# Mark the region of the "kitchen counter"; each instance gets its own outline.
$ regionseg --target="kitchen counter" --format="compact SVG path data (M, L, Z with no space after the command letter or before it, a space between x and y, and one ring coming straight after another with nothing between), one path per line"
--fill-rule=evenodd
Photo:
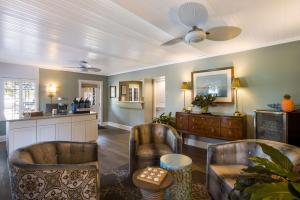
M10 122L21 121L30 120L47 119L57 118L66 117L78 116L89 115L96 115L97 117L97 113L95 112L92 112L88 113L79 113L75 114L71 113L65 114L58 114L56 115L46 114L42 116L30 117L21 117L12 119L8 119L5 121Z
M89 113L76 114L56 115L48 115L25 118L14 119L10 120L6 120L6 130L7 148L10 155L14 150L30 145L42 142L51 141L66 141L85 142L96 141L98 136L98 124L97 113L93 112Z

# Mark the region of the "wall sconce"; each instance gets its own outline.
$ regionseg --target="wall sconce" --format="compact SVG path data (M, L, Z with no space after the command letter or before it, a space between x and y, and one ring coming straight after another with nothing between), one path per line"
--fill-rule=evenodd
M182 82L180 89L183 90L184 94L184 105L183 110L185 113L186 109L185 97L185 93L187 90L191 90L191 83L189 82Z
M241 84L241 82L239 78L234 78L232 82L232 88L235 89L235 109L234 116L239 116L243 115L238 111L238 88L242 87Z
M50 99L51 105L52 103L53 97L56 95L57 89L56 85L52 84L49 84L46 89L47 93L47 94Z

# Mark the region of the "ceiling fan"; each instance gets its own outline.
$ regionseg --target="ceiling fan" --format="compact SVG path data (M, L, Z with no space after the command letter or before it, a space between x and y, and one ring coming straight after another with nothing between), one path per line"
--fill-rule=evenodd
M241 29L239 27L231 26L220 26L208 29L209 30L205 31L201 28L197 27L201 24L205 24L208 18L208 13L206 8L201 4L194 2L188 2L183 4L179 7L178 14L179 20L186 26L192 28L185 35L175 38L162 44L161 46L168 46L173 45L180 42L184 42L188 44L197 43L206 39L216 41L224 41L232 39L236 37L241 33Z
M100 72L101 70L101 69L94 67L91 66L87 61L83 60L79 62L79 67L67 67L69 68L78 69L82 72L89 72L87 71L94 72Z

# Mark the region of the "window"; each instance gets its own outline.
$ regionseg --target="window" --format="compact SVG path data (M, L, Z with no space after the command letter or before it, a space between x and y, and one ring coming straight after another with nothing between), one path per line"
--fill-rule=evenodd
M140 101L139 100L139 85L137 84L129 84L129 101L136 102Z
M22 112L35 111L37 107L36 95L37 97L36 81L30 80L11 80L5 79L4 82L4 115L6 119L14 119L19 117L24 113Z

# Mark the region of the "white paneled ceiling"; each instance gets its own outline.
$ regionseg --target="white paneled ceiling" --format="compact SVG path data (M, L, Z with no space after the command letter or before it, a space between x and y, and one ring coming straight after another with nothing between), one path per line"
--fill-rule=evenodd
M171 63L193 60L198 58L240 51L283 42L296 40L300 39L300 0L193 0L204 4L208 10L209 16L208 22L201 27L205 29L219 25L232 25L242 28L242 34L233 40L223 42L205 41L192 46L182 43L167 47L160 47L161 43L185 33L189 29L178 21L176 13L179 6L187 1L181 0L71 0L0 0L0 61L56 69L60 69L77 66L80 60L87 60L91 65L102 69L101 74L108 75Z

